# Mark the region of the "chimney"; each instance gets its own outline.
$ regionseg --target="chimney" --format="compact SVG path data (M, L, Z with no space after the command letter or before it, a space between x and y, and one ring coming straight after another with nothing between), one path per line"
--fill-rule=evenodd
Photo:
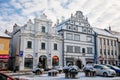
M109 31L111 31L111 26L107 27L109 28Z

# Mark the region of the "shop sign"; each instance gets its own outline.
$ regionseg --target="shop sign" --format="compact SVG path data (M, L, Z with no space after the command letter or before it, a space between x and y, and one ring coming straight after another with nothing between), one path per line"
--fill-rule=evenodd
M0 59L8 59L10 57L7 55L0 55Z

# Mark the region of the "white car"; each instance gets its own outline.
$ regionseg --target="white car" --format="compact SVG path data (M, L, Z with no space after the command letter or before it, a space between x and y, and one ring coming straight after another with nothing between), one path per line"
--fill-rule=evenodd
M55 66L54 69L59 71L60 74L63 70L64 69L60 66Z
M42 74L44 70L44 69L36 67L37 68L33 68L32 72L36 74L37 75Z
M108 67L104 65L102 65L96 64L98 65L94 65L94 67L96 70L96 75L99 75L107 77L108 76L116 76L116 72Z

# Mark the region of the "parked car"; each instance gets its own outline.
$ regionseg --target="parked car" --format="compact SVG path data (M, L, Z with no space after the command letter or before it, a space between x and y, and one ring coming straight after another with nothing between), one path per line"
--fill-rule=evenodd
M107 66L116 72L116 74L120 76L120 68L116 66L109 65L105 65Z
M61 66L55 66L54 69L59 71L60 74L63 70Z
M17 79L13 78L12 77L7 75L3 73L0 73L0 80L15 80Z
M39 75L43 73L44 69L36 67L37 68L33 68L32 72L36 74L37 75Z
M96 64L98 65L94 65L94 67L96 70L96 75L105 76L103 77L112 76L116 76L116 72L108 67L104 65Z

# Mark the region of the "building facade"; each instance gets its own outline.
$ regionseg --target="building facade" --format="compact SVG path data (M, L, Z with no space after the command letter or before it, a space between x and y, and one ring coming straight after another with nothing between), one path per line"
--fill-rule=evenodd
M64 57L63 60L63 65L66 65L70 63L73 64L77 65L80 68L82 68L83 65L86 65L87 62L94 62L94 52L95 54L94 45L94 33L91 26L90 25L87 19L87 17L86 19L81 11L77 11L74 16L72 13L71 16L69 19L64 20L60 23L57 24L58 31L61 35L63 39L63 52L62 57Z
M97 63L100 64L106 64L117 65L118 63L118 54L119 56L118 51L118 44L117 37L110 33L105 30L106 29L93 28L93 29L97 34L97 39L96 37L97 41L96 39L97 49Z
M13 28L12 39L11 41L12 45L11 56L12 54L13 59L10 60L15 60L15 63L12 65L18 66L18 69L21 70L27 70L31 69L39 64L40 64L41 67L45 69L54 67L55 66L62 66L62 58L60 57L62 53L62 40L61 36L58 35L56 28L56 26L52 27L52 23L51 20L48 20L46 15L44 14L43 14L39 17L34 19L34 24L30 19L25 25L21 27L15 24Z
M0 32L0 70L4 70L8 69L9 55L9 48L10 38L11 40L10 36L7 35L7 34Z
M118 47L118 55L117 58L118 56L118 61L116 65L120 66L120 32L113 31L111 28L112 27L108 27L110 28L105 30L112 34L116 37L117 37Z

